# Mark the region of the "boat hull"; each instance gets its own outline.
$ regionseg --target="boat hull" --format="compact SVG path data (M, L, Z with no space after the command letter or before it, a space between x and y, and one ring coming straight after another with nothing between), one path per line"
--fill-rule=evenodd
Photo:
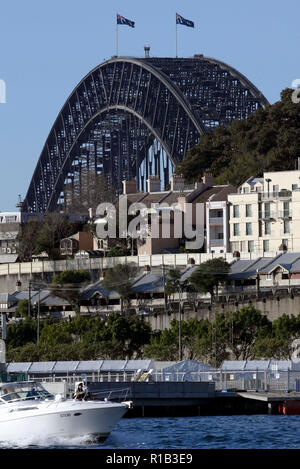
M48 438L64 438L87 437L100 441L104 441L109 435L119 420L125 413L128 407L125 403L114 404L112 403L95 403L95 401L89 401L80 403L72 402L65 402L37 405L36 408L18 408L6 412L0 416L0 441L16 441L21 440L30 436L31 440L38 440Z

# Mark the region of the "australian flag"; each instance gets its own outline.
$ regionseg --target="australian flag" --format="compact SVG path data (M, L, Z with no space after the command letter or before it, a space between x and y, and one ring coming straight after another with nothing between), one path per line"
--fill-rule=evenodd
M135 22L128 19L118 14L117 15L117 24L123 25L127 25L133 28L134 28Z
M177 12L176 14L176 23L179 24L194 28L194 22L184 18L180 15Z

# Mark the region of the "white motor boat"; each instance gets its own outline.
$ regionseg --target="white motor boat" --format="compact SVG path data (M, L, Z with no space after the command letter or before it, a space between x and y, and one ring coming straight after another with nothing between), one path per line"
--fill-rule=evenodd
M55 396L47 391L40 383L31 381L25 382L0 383L0 442L17 441L28 437L32 439L41 437L46 438L58 438L91 437L91 440L104 441L127 410L132 405L130 401L117 403L105 399L101 401L69 399L64 398L60 395Z

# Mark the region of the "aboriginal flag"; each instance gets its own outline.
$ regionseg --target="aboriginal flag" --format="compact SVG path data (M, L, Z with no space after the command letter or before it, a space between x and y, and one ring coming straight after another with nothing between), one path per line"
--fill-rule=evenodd
M128 19L118 14L117 15L117 24L123 25L127 25L133 28L134 28L135 22Z
M177 12L176 14L176 23L179 24L194 28L194 22L184 18L180 15Z

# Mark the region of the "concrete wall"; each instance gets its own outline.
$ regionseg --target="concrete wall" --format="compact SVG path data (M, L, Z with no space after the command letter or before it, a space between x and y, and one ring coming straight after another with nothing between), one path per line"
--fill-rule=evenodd
M265 302L261 299L252 298L250 303L268 317L268 319L272 321L284 314L297 316L300 312L300 296L295 296L292 300L291 296L281 297L279 301L277 300L277 296L270 298L266 298ZM196 312L194 311L185 311L181 320L186 321L192 318L214 320L215 314L228 311L235 311L243 306L249 306L249 300L241 301L240 299L237 307L233 303L225 304L223 309L221 304L213 306L211 310L204 308ZM155 317L154 315L144 316L144 320L151 324L152 329L157 330L161 330L169 328L173 319L179 320L179 313L175 312L170 315L166 314L160 314Z
M66 270L86 269L90 271L93 281L97 281L103 269L111 268L118 264L124 264L130 261L139 267L147 265L155 267L164 264L166 269L176 267L185 268L189 263L189 259L193 258L196 266L197 265L215 257L220 257L220 254L192 253L188 254L180 253L178 254L164 254L121 257L86 259L79 258L54 261L42 261L22 263L0 264L0 293L11 293L15 292L17 279L22 282L22 289L28 288L29 279L38 282L50 283L55 274ZM232 254L223 254L228 263L233 261ZM246 254L243 258L257 258Z

